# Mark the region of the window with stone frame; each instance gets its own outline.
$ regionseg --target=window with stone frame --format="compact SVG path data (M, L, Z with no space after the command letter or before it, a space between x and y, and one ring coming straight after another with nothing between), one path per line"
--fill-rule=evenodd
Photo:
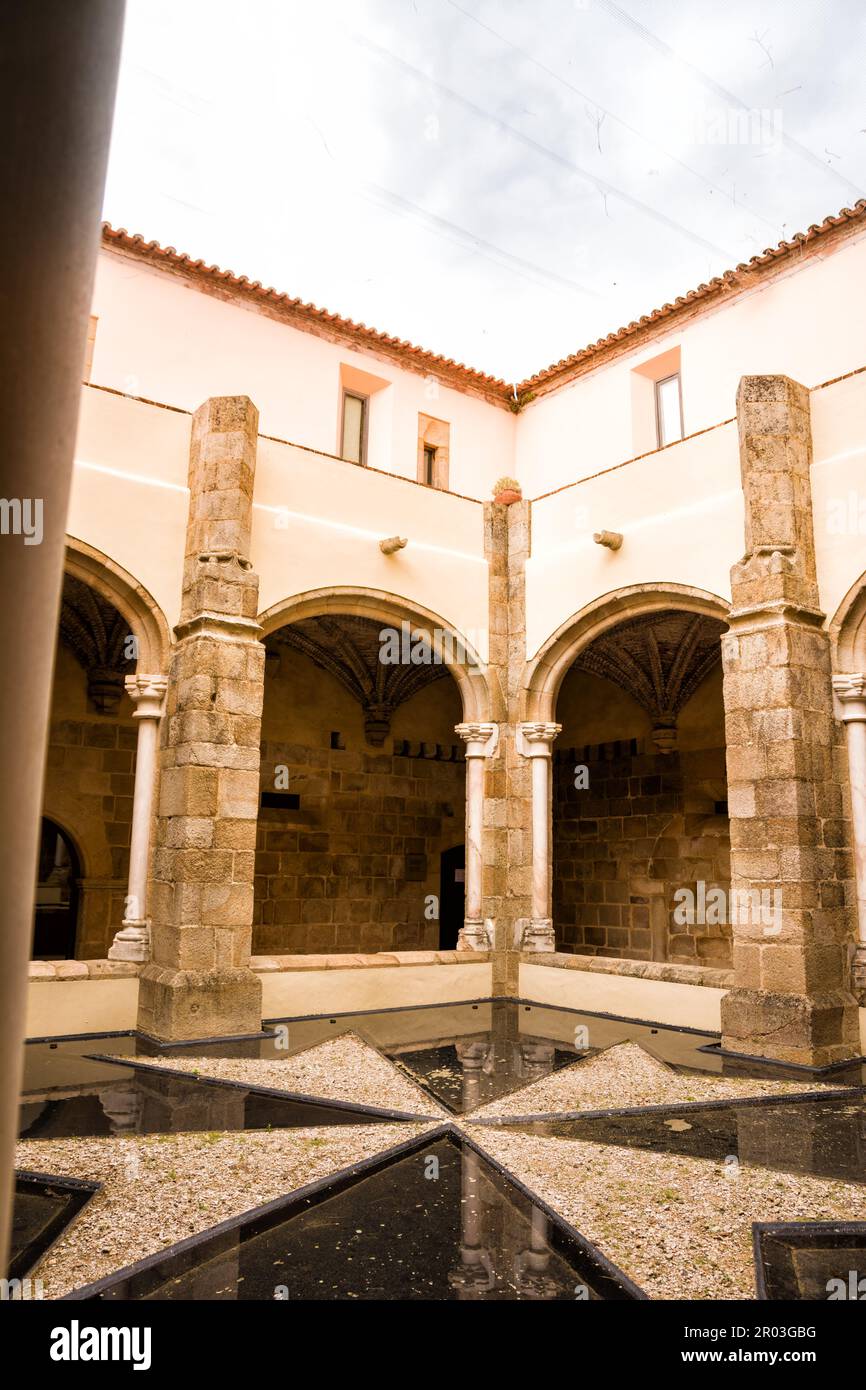
M449 423L419 412L417 456L417 482L442 490L448 490L449 478L450 428Z

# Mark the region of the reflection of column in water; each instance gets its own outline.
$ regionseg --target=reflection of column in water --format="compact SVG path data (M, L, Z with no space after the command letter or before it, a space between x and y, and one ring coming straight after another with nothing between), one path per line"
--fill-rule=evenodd
M62 836L58 833L56 837L54 863L46 881L52 884L65 884L69 877L71 867L66 844Z
M548 1219L544 1213L534 1206L531 1213L529 1247L518 1253L515 1262L515 1280L520 1297L536 1301L553 1299L559 1291L559 1284L548 1272L551 1256L548 1240Z
M140 1093L134 1082L126 1084L116 1084L102 1088L98 1093L98 1098L103 1111L111 1125L111 1133L115 1135L138 1132L140 1123L142 1106Z
M555 1058L555 1044L551 1042L534 1042L522 1041L520 1045L520 1056L521 1060L520 1075L530 1082L538 1080L548 1075L553 1071Z
M481 1191L479 1156L466 1146L462 1154L461 1197L461 1267L450 1272L449 1285L457 1290L460 1300L481 1299L495 1287L495 1273L489 1250L483 1245L484 1219Z
M463 1108L464 1112L474 1108L481 1103L481 1083L489 1048L486 1041L455 1043L455 1051L463 1071Z

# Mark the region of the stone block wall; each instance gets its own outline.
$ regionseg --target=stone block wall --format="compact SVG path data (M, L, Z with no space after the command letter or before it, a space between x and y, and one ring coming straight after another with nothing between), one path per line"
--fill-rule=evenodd
M464 841L465 764L461 747L442 749L437 758L435 745L428 745L415 756L269 741L262 742L262 790L274 790L274 768L288 769L288 790L300 795L299 809L260 807L256 845L253 954L365 952L394 949L437 949L439 942L439 920L425 916L425 898L440 893L440 853ZM422 861L407 863L407 856L424 856Z
M50 726L43 814L54 820L69 834L81 858L82 877L79 884L76 956L80 959L105 957L124 913L124 901L128 886L129 854L137 731L131 718L126 721L94 714L92 719L53 719Z
M731 928L723 911L723 921L675 921L676 890L689 889L699 905L699 883L728 893L730 882L730 839L726 813L716 804L725 783L725 748L665 754L644 751L643 741L629 740L587 748L556 751L554 767L553 812L553 907L558 950L590 955L729 967L731 963ZM587 766L588 787L575 788L575 766Z

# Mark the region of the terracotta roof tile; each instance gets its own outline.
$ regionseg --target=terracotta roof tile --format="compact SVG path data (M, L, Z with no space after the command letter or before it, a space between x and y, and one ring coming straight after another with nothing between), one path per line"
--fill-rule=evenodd
M370 350L416 372L435 375L441 382L513 410L515 390L520 401L551 391L618 354L631 350L642 341L673 329L678 321L692 316L698 310L750 288L790 263L829 250L853 231L866 229L866 199L783 241L666 304L514 385L378 330L233 273L126 231L103 223L103 245L195 281L202 289L229 298L253 301L264 310L302 330L333 337L363 350Z
M695 307L746 289L779 268L779 261L793 261L828 248L828 236L839 228L848 229L851 224L861 224L866 229L866 198L834 215L829 216L820 224L812 224L805 233L797 233L789 240L781 242L694 289L524 380L517 387L519 396L559 386L613 354L611 350L630 350L637 338L651 336L646 332L663 323L667 332L675 325L667 321L689 316Z
M356 346L396 360L403 366L438 378L459 389L481 395L497 404L503 404L512 396L512 388L499 378L481 372L386 333L263 285L247 277L191 257L170 246L163 247L157 242L103 222L102 239L105 246L128 253L157 267L187 276L204 288L215 290L225 288L233 298L252 299L263 308L275 310L278 316L307 331L330 333Z

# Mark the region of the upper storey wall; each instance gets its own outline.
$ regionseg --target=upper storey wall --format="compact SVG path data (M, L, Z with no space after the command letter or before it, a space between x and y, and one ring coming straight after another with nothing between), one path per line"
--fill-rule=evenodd
M389 593L430 612L454 627L485 660L487 655L487 572L484 554L483 507L479 502L429 488L261 436L258 441L250 559L260 576L260 609L264 611L311 590L346 587ZM189 501L188 483L191 415L85 385L82 400L67 532L109 557L149 591L171 627L178 621ZM378 540L396 535L409 537L409 547L389 556L382 554Z
M866 234L844 243L824 257L815 254L718 308L703 310L683 326L605 364L531 404L517 417L516 472L526 494L533 497L656 449L653 392L637 369L664 354L679 348L684 434L690 436L734 417L737 384L743 375L785 374L811 389L866 365Z
M416 479L420 413L445 421L450 426L448 490L468 496L487 499L496 478L513 471L514 417L510 412L370 353L357 351L193 288L178 276L143 265L126 256L103 249L99 258L92 312L98 319L90 381L125 393L193 411L209 396L247 394L259 408L261 433L331 455L339 454L342 367L368 374L381 382L370 397L367 462L371 467Z

